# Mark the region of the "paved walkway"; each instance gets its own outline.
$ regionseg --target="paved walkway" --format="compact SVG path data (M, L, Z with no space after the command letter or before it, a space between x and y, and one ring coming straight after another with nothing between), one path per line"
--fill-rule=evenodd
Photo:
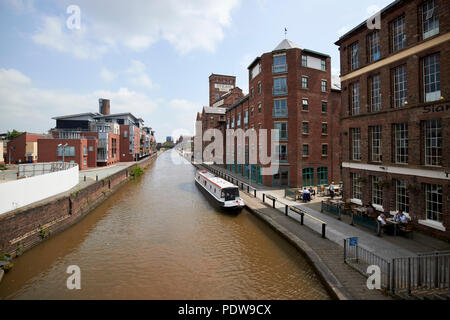
M380 238L375 234L351 225L343 221L337 220L334 216L326 214L310 207L315 205L306 205L284 198L284 193L277 189L252 184L257 190L257 197L262 200L262 194L271 195L275 197L284 203L302 209L310 215L327 223L326 232L326 237L343 248L344 243L344 239L351 237L358 237L360 246L382 257L388 261L395 257L414 256L418 252L423 252L437 250L450 250L450 244L433 238L422 235L416 232L413 238L418 238L419 241L398 237L393 242L391 236L384 235ZM321 223L305 217L304 222L306 226L320 234L322 229ZM244 179L240 176L218 166L212 166L213 168L221 171L243 182L248 184L248 180ZM290 210L289 216L295 220L300 221L300 216ZM285 206L277 201L276 208L284 214ZM318 205L314 206L320 210ZM266 199L266 202L272 202Z
M312 230L308 226L303 226L291 217L286 216L278 210L269 207L263 204L260 200L241 192L241 195L249 208L264 216L264 220L268 220L275 228L279 229L283 228L282 234L289 234L294 243L299 243L299 247L305 252L311 261L320 272L325 281L340 294L338 295L340 299L362 300L381 300L392 299L378 290L369 290L366 285L367 279L357 271L344 263L343 258L344 253L342 247L328 239L323 239L320 234Z

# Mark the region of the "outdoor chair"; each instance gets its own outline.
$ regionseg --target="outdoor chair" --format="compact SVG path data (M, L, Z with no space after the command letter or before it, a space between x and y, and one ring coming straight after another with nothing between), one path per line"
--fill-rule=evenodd
M413 225L411 224L408 224L400 226L398 228L399 233L406 236L407 237L412 239L413 237Z

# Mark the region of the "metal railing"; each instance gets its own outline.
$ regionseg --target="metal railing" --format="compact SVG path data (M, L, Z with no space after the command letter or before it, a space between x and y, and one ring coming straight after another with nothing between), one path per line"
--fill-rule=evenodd
M423 294L430 296L434 294L440 295L444 294L446 297L450 297L450 255L449 251L422 253L418 256L404 257L394 258L389 261L356 244L352 244L351 239L344 239L344 262L366 276L368 276L367 269L370 266L379 266L381 274L381 287L394 294L420 295Z
M416 290L425 291L446 290L450 294L450 253L430 253L415 257L394 258L392 264L393 268L392 273L392 287L394 292L404 290L409 294Z
M42 163L24 164L19 164L17 174L18 178L24 178L36 176L70 169L78 165L76 163L58 162L50 162L46 163Z
M286 87L279 87L277 88L273 87L272 93L273 91L273 96L277 96L286 95L288 94L288 88Z
M284 73L288 71L288 65L286 64L282 64L278 65L274 65L272 66L272 70L273 74L282 73Z
M344 262L358 271L363 275L367 276L367 268L370 266L377 266L380 268L381 276L381 286L383 289L390 290L391 286L391 262L390 262L366 249L361 247L357 244L353 245L353 244L350 238L348 239L344 239Z

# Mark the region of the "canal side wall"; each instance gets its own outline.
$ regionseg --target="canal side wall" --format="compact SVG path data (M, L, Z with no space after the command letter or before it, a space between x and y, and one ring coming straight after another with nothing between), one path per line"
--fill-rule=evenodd
M17 256L48 238L76 223L109 197L125 183L130 180L130 171L134 166L139 166L145 169L157 158L158 154L155 154L105 178L78 190L54 199L49 200L48 202L31 205L0 215L0 254L5 253L9 253L13 257Z

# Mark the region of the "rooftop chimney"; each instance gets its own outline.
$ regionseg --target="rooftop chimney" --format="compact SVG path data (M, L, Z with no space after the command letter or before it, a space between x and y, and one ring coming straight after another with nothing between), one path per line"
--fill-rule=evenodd
M106 99L99 99L99 113L103 115L109 115L110 113L110 100Z

